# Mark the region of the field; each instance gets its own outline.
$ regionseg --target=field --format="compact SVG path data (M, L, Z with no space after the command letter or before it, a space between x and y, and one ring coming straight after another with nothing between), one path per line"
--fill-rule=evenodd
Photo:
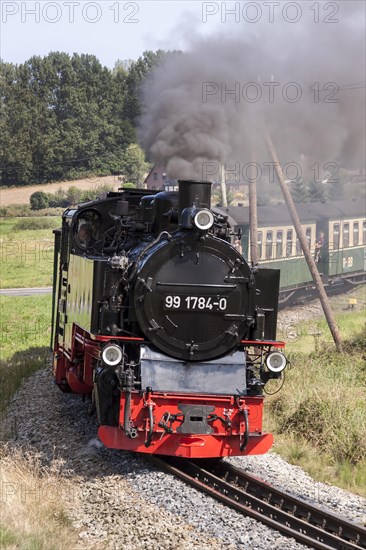
M33 217L28 219L20 218L7 218L1 220L0 229L0 250L1 254L0 283L0 288L13 288L47 286L52 286L54 236L52 232L54 228L60 227L62 220L58 217L47 217L41 218Z
M0 194L1 198L0 203L1 206L7 206L11 204L29 204L30 196L37 191L42 191L48 193L55 193L59 188L66 190L72 186L76 186L79 190L86 190L96 185L102 185L106 184L110 185L114 185L116 189L122 185L120 180L115 176L97 176L78 180L27 186L1 189Z

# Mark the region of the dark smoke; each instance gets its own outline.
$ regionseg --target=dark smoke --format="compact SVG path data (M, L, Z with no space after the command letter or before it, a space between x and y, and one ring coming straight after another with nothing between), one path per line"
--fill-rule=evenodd
M150 159L166 167L168 175L172 177L203 179L203 167L208 162L244 163L250 160L251 151L255 150L256 160L263 162L269 159L262 142L265 128L269 130L281 160L299 162L300 155L317 159L320 163L335 162L351 168L364 167L365 127L365 45L364 32L365 6L363 2L339 2L338 23L313 23L310 12L295 24L277 21L270 23L263 22L253 25L244 22L235 26L223 23L223 31L208 38L192 40L184 53L169 55L153 73L143 90L144 113L140 121L140 140ZM255 103L247 102L241 95L237 103L233 94L221 97L220 90L203 101L202 90L209 83L224 84L227 90L233 90L238 82L240 91L249 82L260 83L263 96ZM282 98L283 85L294 81L302 88L302 98L293 104ZM333 81L341 89L332 96L339 102L325 103L325 99L331 99L332 88L322 91L323 85ZM274 90L274 101L270 104L268 83L272 81L281 83ZM319 103L314 102L314 93L308 88L316 82L320 85ZM254 88L246 92L253 97ZM289 93L294 95L295 89L290 88Z

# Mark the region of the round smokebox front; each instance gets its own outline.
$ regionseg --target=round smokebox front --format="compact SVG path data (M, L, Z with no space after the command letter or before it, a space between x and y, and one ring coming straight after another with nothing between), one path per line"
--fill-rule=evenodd
M138 272L134 294L134 305L139 324L147 339L162 351L173 357L184 360L199 361L216 358L228 352L244 337L248 335L251 321L254 315L254 286L250 269L241 256L226 242L209 235L203 240L198 240L194 235L189 234L157 246L148 257L143 259L141 268Z

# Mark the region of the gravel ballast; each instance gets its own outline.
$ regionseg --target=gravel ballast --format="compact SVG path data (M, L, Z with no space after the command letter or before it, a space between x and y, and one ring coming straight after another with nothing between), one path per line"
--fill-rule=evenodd
M87 414L88 404L78 396L63 393L53 384L50 369L37 372L24 382L9 406L7 418L12 444L26 446L39 455L44 464L50 464L56 459L61 465L61 474L72 480L74 490L63 498L71 503L73 521L80 534L80 547L115 549L150 548L249 549L263 550L275 548L290 550L300 549L305 547L253 520L243 516L195 490L169 475L159 471L138 455L104 448L97 438L97 427L94 419ZM290 465L274 453L258 457L236 457L228 460L287 491L360 522L366 522L366 500L345 491L313 480L298 467Z

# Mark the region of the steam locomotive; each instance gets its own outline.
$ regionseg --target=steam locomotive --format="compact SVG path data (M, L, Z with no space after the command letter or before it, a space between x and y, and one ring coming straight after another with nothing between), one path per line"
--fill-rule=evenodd
M53 322L53 370L56 382L62 391L88 396L99 421L99 438L106 447L139 452L195 458L266 453L273 443L273 436L262 431L264 388L269 379L280 379L287 363L283 350L285 344L275 340L279 289L279 270L251 268L240 252L240 232L235 234L227 216L211 207L211 182L179 181L179 191L166 192L126 189L109 193L105 199L86 203L64 212L61 230L55 230Z

